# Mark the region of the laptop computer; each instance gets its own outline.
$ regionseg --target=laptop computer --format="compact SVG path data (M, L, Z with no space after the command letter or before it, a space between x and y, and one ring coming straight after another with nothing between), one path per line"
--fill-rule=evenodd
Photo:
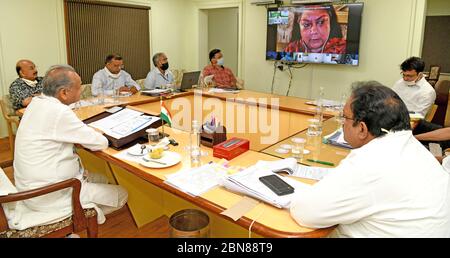
M192 88L192 86L198 84L199 77L201 72L200 71L197 71L193 72L187 72L183 73L183 75L181 83L179 90L180 91L182 92Z

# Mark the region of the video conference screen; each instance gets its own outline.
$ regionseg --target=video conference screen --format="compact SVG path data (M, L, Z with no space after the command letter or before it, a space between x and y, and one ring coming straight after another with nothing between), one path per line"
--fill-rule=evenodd
M289 6L268 9L268 14L266 60L279 60L291 63L312 63L335 64L342 64L355 66L359 65L359 48L363 3L353 3L349 4L317 4L311 5Z

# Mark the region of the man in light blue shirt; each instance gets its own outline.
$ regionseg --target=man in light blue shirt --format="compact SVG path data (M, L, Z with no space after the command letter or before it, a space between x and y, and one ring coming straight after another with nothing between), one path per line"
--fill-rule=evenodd
M171 71L168 70L169 66L168 60L167 56L163 53L157 53L153 56L152 60L155 67L149 72L145 80L144 85L145 89L153 89L158 88L156 89L163 88L172 87L174 82L174 77Z
M132 78L130 74L123 70L123 59L120 55L116 54L111 54L106 57L105 63L105 67L94 74L92 82L92 95L96 96L102 93L102 91L104 95L114 95L115 91L118 90L121 92L129 92L133 94L137 93L140 89L140 87Z

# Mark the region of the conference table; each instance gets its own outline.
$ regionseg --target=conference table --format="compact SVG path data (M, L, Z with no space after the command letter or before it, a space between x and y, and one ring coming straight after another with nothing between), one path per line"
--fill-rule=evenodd
M210 218L210 237L296 237L325 237L335 228L313 229L300 226L290 215L289 210L277 208L261 202L236 221L220 213L239 202L245 196L230 191L220 186L214 188L198 196L192 196L166 183L167 176L178 171L190 169L190 157L185 147L189 145L189 135L191 120L196 119L203 122L213 116L227 126L227 138L238 137L250 140L250 150L229 161L229 166L244 168L253 165L260 160L272 161L288 157L288 154L279 154L275 152L279 145L289 143L292 137L306 137L305 132L308 126L308 120L314 116L315 106L305 104L309 100L293 97L280 96L246 90L242 90L238 93L213 93L206 89L199 89L164 97L164 102L172 114L172 118L179 118L180 123L173 123L171 128L165 125L165 132L178 142L178 146L170 146L170 150L181 155L181 162L173 166L159 169L145 167L136 162L120 159L115 156L119 151L110 147L105 150L95 152L79 147L78 152L86 169L106 175L111 183L118 184L126 188L129 194L128 205L136 225L140 227L164 215L169 217L179 210L191 208L204 210ZM160 115L160 97L153 97L137 94L113 103L152 115ZM348 154L348 150L322 143L319 159L333 162L336 166ZM73 111L83 120L97 115L114 104L81 107ZM331 111L324 111L324 134L330 133L338 127ZM212 149L202 145L202 151L208 154L202 160L202 164L222 161L213 156ZM313 184L317 181L308 179L294 178L308 184ZM300 162L306 165L323 166L305 161L308 155ZM269 124L271 129L263 128L255 128L254 123L265 126Z

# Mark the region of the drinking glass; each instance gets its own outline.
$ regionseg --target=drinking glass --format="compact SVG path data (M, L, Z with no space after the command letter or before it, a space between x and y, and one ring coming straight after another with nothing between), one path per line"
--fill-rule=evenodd
M302 138L292 138L291 140L293 143L291 150L292 154L292 157L296 158L296 159L301 161L303 158L304 151L304 147L306 142L306 139Z

